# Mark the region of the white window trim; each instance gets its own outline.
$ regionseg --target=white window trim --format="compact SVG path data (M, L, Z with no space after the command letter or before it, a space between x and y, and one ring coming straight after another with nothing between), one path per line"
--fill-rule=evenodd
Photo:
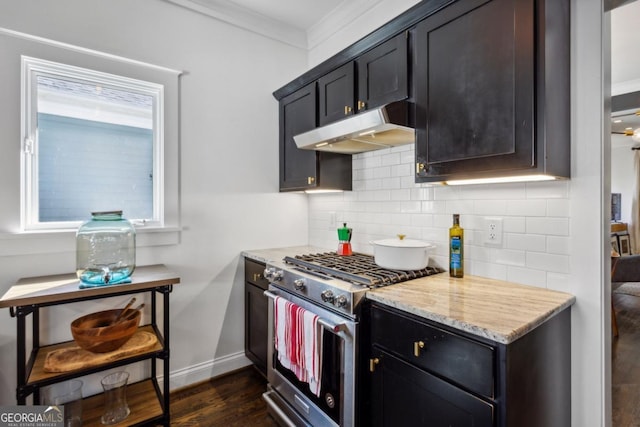
M37 146L37 76L62 77L73 80L95 82L104 86L109 86L151 96L154 100L153 113L153 220L134 220L135 226L164 227L164 116L164 87L158 84L102 72L30 57L23 55L21 59L21 96L23 108L21 115L21 139L22 143L21 156L21 227L23 231L46 231L72 229L77 229L84 221L50 222L39 222L39 204Z
M0 61L5 69L4 77L13 87L20 88L20 67L21 55L46 59L57 62L93 69L103 70L137 79L159 83L165 87L164 172L164 223L162 227L136 226L138 233L136 241L137 247L176 245L180 243L182 228L180 218L180 167L179 163L180 139L180 96L181 78L185 75L183 71L126 57L108 53L0 27L0 38L4 48L0 52ZM24 231L21 227L20 187L21 173L18 169L21 143L19 139L22 132L20 117L5 123L5 131L11 138L13 147L8 151L12 154L0 162L6 170L16 168L16 173L8 175L4 184L10 187L4 205L0 205L0 256L17 256L38 254L69 253L75 250L75 229ZM5 93L4 102L17 106L17 112L21 114L19 91Z

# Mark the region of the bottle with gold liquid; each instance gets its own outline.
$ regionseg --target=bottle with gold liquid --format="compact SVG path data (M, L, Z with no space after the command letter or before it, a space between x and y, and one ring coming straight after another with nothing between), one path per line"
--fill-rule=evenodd
M464 230L460 227L459 214L453 214L453 225L449 230L449 256L450 260L449 271L451 277L462 278L464 274L463 244L464 238Z

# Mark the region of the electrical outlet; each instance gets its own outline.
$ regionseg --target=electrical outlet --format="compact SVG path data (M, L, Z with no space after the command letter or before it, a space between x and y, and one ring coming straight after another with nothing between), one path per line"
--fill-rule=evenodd
M337 227L336 224L336 212L332 211L328 213L328 229L331 230L335 231Z
M492 217L484 217L484 241L485 245L498 246L502 246L502 218Z

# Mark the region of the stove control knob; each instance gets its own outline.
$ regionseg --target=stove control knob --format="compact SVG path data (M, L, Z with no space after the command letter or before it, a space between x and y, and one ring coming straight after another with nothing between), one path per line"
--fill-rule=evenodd
M305 282L304 279L299 278L299 279L294 280L293 285L295 289L299 291L303 290L305 286Z
M272 281L272 274L274 270L273 268L265 268L263 274L265 278L266 279L270 281L271 279Z
M321 294L321 298L324 302L333 303L335 298L333 292L330 290L324 290Z
M337 297L335 301L335 305L338 307L345 307L347 304L347 300L346 296L342 295L341 295Z
M284 273L282 270L276 270L274 268L273 276L273 280L275 281L279 281L283 279Z

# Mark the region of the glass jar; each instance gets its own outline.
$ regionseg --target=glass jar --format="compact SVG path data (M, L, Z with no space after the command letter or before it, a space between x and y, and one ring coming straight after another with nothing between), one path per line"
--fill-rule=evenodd
M92 219L81 225L76 234L76 275L82 282L93 285L110 284L121 282L128 278L133 272L135 268L135 257L136 247L135 238L136 234L134 226L127 220L122 217L122 211L112 211L108 212L92 212Z

